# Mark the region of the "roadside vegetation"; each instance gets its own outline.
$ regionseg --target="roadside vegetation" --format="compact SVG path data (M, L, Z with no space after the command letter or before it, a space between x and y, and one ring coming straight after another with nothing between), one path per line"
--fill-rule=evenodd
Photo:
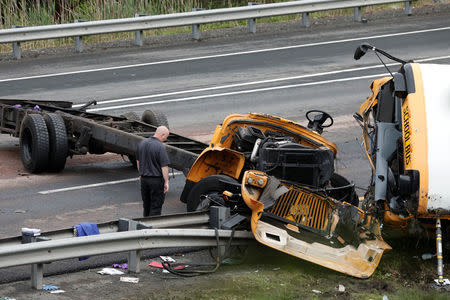
M132 17L136 14L156 15L190 11L194 8L213 9L248 5L248 1L238 0L0 0L0 29L6 29L16 26L32 26L71 23L77 20L85 20L89 21ZM73 45L73 38L57 39L22 43L22 49L33 49L59 47ZM87 44L108 42L113 40L126 39L132 39L134 33L128 32L85 37L83 42ZM191 31L191 27L178 27L144 31L144 36L152 36L179 33L186 33ZM353 14L353 9L338 10L312 13L311 18L333 17ZM202 25L202 30L221 28L227 28L246 25L247 20ZM302 16L296 15L283 16L258 19L258 23L267 23L300 20ZM386 9L403 9L403 3L363 8L362 12L366 13ZM449 3L450 0L419 0L413 2L415 7L429 5L436 3ZM13 47L9 44L0 44L0 52L10 52ZM288 0L259 0L258 3L264 4L281 2L285 2Z
M450 291L445 288L437 288L433 283L436 276L436 259L422 260L421 255L427 252L434 253L435 247L432 240L419 242L412 239L392 243L394 249L384 254L378 268L370 278L362 279L351 277L313 264L263 246L256 246L249 251L247 259L243 264L233 265L222 265L217 273L203 277L197 277L192 282L183 280L185 288L157 291L153 290L139 297L122 297L122 299L229 299L331 299L382 300L384 295L390 300L439 300L449 299ZM448 262L448 256L445 260L447 266ZM444 274L448 274L447 268Z

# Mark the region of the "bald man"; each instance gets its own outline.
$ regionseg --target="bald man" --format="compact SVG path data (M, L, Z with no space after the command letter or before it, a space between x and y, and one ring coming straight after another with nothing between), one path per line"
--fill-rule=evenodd
M143 217L161 215L161 212L164 201L165 195L169 190L169 181L168 166L170 162L167 153L164 143L169 135L169 131L167 127L161 126L156 129L155 135L141 141L138 146L137 157L137 163L141 184L141 194L143 202Z

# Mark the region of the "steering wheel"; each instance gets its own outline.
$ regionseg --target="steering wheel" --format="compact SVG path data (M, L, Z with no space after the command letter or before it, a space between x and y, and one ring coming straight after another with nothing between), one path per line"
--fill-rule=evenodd
M334 122L333 118L327 113L323 111L319 110L311 110L306 113L306 117L309 122L308 124L308 128L318 132L320 134L323 132L323 128L326 128L332 126ZM324 125L324 124L329 118L330 122L331 123ZM313 116L312 115L313 113L317 113Z

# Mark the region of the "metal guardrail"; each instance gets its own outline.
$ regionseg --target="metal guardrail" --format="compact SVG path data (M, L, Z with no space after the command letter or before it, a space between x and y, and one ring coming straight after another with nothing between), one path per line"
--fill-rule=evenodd
M199 39L199 24L249 19L249 32L256 32L255 19L265 17L302 13L302 26L310 27L309 13L327 10L354 8L354 21L361 21L361 7L403 2L405 3L405 14L411 15L411 0L303 0L270 4L258 5L254 2L249 2L249 6L207 10L197 10L190 12L151 16L139 15L133 18L129 18L95 21L81 21L77 19L75 23L67 24L26 27L22 27L0 30L0 43L13 43L14 56L19 60L21 55L20 42L69 37L75 37L76 51L83 52L81 37L88 35L135 31L135 45L142 45L142 30L193 25L193 39Z
M216 230L207 228L211 226L220 227L225 217L229 215L229 211L223 208L216 208L219 212L212 219L207 212L203 212L169 215L131 220L127 219L122 219L97 225L101 234L88 236L74 237L73 228L42 233L42 235L26 234L16 237L0 240L0 269L5 268L24 265L32 265L31 272L31 286L36 289L42 289L43 273L43 264L56 261L74 258L123 252L128 252L128 263L130 272L139 273L140 267L141 250L164 248L197 247L224 247L230 245L237 245L248 244L254 239L251 231Z
M137 222L141 227L145 226L150 227L153 229L162 228L209 228L209 215L204 212L190 212L192 213L167 215L161 216L157 216L149 218L141 218L133 219L132 221ZM122 220L127 224L130 220L126 219L121 219L121 220L102 223L97 225L100 234L112 233L127 230L129 228L121 228L121 222ZM55 240L75 237L74 236L73 228L63 229L54 231L44 232L39 236L42 238ZM14 246L21 245L22 243L23 236L17 236L1 239L0 240L0 250Z
M102 255L121 252L134 251L161 248L190 247L202 247L217 246L215 229L173 229L146 229L70 238L17 245L1 249L0 252L0 268L32 264L44 263L67 259L96 255ZM233 235L231 230L218 230L218 235L221 245L226 245L229 239L232 238L231 244L242 244L242 240L254 239L252 233L248 231L235 231Z

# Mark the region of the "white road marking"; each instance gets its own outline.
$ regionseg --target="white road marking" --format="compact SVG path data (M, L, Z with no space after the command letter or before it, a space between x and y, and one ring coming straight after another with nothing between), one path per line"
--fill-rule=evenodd
M106 104L131 101L143 99L147 99L184 94L209 91L230 88L241 87L245 86L262 84L299 79L324 76L327 75L332 75L350 72L369 70L370 69L383 68L383 65L377 64L377 65L339 70L318 73L287 77L248 82L203 88L164 93L140 96L131 97L107 100L101 101L97 101L97 105L101 105ZM421 62L437 60L446 59L450 58L450 56L439 56L441 57L436 57L418 60L415 61ZM391 63L385 65L389 66L393 66L401 64L399 63ZM83 106L85 104L77 104L72 106L75 108ZM96 111L96 109L88 110L89 111Z
M450 27L439 27L441 28L436 28L395 33L362 37L328 41L305 44L280 47L254 50L239 52L220 54L203 56L170 60L137 64L118 66L101 68L58 73L38 75L14 78L0 79L0 82L7 82L32 79L52 77L70 75L104 71L116 70L139 67L174 63L192 61L231 56L243 55L268 52L292 49L302 48L342 43L365 40L410 35L418 34L441 31L450 30Z
M133 178L120 180L105 182L93 184L83 185L64 188L51 190L41 191L37 192L40 194L44 194L43 195L55 193L64 192L83 189L88 188L92 188L110 185L112 185L131 182L140 180L138 176L137 178ZM169 176L181 175L183 173L181 172L176 172L172 173L169 173Z
M100 108L87 109L88 112L92 112L110 110L149 105L191 101L200 99L213 98L242 94L268 91L302 87L340 82L378 77L390 75L391 74L386 73L379 74L345 78L305 83L280 86L247 90L206 95L180 98L148 102L111 106ZM212 90L251 85L305 78L336 74L348 72L358 71L383 67L382 65L375 65L373 66L347 69L327 72L290 77L243 83L213 87L168 93L118 99L99 101L98 105L110 103L124 102L133 100L146 99L165 96ZM446 59L450 59L450 55L444 56L428 58L416 60L416 62L426 62ZM400 65L400 63L391 63L385 65L389 66ZM77 107L82 105L73 105Z
M256 81L241 83L218 86L188 90L184 90L180 91L165 93L140 96L108 100L101 101L97 101L97 105L107 104L121 102L131 101L143 99L147 99L154 98L184 94L222 89L239 87L262 84L279 82L282 81L287 81L296 79L300 79L323 76L327 75L331 75L349 72L360 71L372 69L377 68L383 68L383 65L374 65L372 66L362 67L358 68L354 68L325 72L295 76L271 79ZM72 106L75 108L83 106L85 104L77 104ZM400 63L392 63L387 65L390 66L397 65Z
M89 109L86 111L91 112L109 110L150 105L189 101L208 98L214 98L242 94L247 94L252 93L269 91L286 89L293 88L318 85L332 83L341 82L371 78L384 76L391 75L388 73L384 73L382 74L368 75L364 76L352 77L337 79L314 82L308 83L296 84L281 86L262 88L257 89L223 93L189 97L173 99L157 101L140 103L136 103L124 105L113 106L101 108Z

